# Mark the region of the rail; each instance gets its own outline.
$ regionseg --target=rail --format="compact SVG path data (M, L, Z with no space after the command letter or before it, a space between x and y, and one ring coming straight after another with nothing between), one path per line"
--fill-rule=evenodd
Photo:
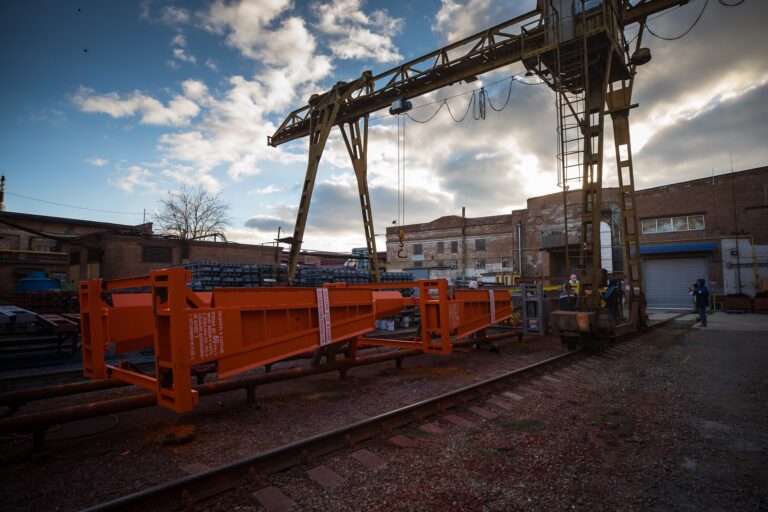
M87 509L88 512L127 511L142 511L177 504L189 504L221 493L249 480L254 481L262 475L275 473L310 460L356 444L390 431L424 419L495 391L507 381L540 371L565 362L579 354L581 350L574 350L545 360L405 407L261 453L252 457L247 457L223 466L160 485Z

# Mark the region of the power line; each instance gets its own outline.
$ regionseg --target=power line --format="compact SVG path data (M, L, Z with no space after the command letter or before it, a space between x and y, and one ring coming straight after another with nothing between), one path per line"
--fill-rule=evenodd
M53 205L88 211L98 212L103 213L122 214L127 215L142 215L144 212L131 212L119 211L105 210L83 207L54 202L31 197L11 192L6 192L6 194L17 197L21 198L40 202Z

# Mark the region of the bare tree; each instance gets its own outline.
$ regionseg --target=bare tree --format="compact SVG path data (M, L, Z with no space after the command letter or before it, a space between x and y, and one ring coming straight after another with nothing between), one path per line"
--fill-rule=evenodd
M161 234L187 240L204 238L216 235L224 238L222 231L229 223L229 206L222 201L219 194L210 193L201 186L182 186L179 190L168 193L167 197L162 199L154 217L157 226Z

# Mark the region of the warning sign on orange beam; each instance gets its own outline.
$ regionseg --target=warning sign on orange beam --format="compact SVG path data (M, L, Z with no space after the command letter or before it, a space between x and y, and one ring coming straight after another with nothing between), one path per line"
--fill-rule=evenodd
M450 329L452 330L456 329L460 326L461 322L459 307L458 303L453 302L449 304L449 321Z
M218 356L224 353L224 342L223 338L224 334L223 317L222 311L213 311L209 312L200 312L190 313L188 317L190 352L191 359L206 359Z

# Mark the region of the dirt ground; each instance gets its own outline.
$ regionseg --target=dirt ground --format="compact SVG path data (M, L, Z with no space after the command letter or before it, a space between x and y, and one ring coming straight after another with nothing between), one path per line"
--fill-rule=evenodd
M427 434L414 425L399 432L417 441L415 448L395 448L383 437L358 446L379 455L387 465L373 473L345 452L270 477L270 483L296 502L296 510L495 510L650 510L655 511L768 510L768 408L768 328L739 329L738 320L712 321L707 329L693 329L689 322L677 322L651 332L571 370L554 373L557 382L538 379L525 389L512 389L522 400L507 399L511 411L485 405L500 416L487 421L468 411L452 411L476 424L468 428L457 427L438 417L434 421L445 433ZM156 408L120 416L118 428L86 439L54 443L46 454L32 457L22 442L0 452L4 476L2 480L3 510L73 510L183 475L185 467L198 463L210 467L451 389L554 354L558 347L506 343L500 356L486 351L456 354L448 358L422 357L408 361L403 372L396 372L391 364L356 370L348 382L332 375L261 388L261 408L243 403L242 393L207 401L196 413L179 418ZM250 487L244 487L203 504L207 510L262 510ZM305 473L320 463L345 479L334 491L324 490ZM157 437L175 426L194 426L193 440L182 445L163 445Z
M500 416L489 421L464 410L458 413L477 425L462 429L438 418L435 423L446 431L441 435L426 434L414 426L403 433L419 443L415 448L395 448L382 438L360 446L380 456L388 465L373 473L345 452L319 461L346 481L331 493L306 476L310 465L273 476L270 483L296 502L296 510L363 510L390 511L489 510L755 511L768 510L768 448L766 399L768 390L768 331L735 331L732 325L706 330L693 330L688 323L679 323L632 340L630 349L613 350L572 372L555 372L558 383L538 379L525 391L517 390L524 400L510 400L512 411L486 406ZM250 489L245 487L206 504L208 510L261 510Z
M192 413L180 416L157 407L62 426L47 435L46 450L42 453L32 453L30 438L23 436L0 438L0 473L15 477L0 479L1 507L2 511L76 510L112 499L207 468L213 467L362 419L373 416L521 367L562 352L559 340L535 338L518 343L516 337L498 342L499 353L491 352L487 346L479 349L460 348L450 356L420 356L404 359L402 370L396 370L394 361L351 369L347 380L341 380L337 372L260 386L256 394L258 404L247 404L243 390L204 398ZM121 388L101 392L30 403L19 414L81 403L86 400L115 398L136 393L134 388ZM307 360L275 364L275 370L308 365Z

